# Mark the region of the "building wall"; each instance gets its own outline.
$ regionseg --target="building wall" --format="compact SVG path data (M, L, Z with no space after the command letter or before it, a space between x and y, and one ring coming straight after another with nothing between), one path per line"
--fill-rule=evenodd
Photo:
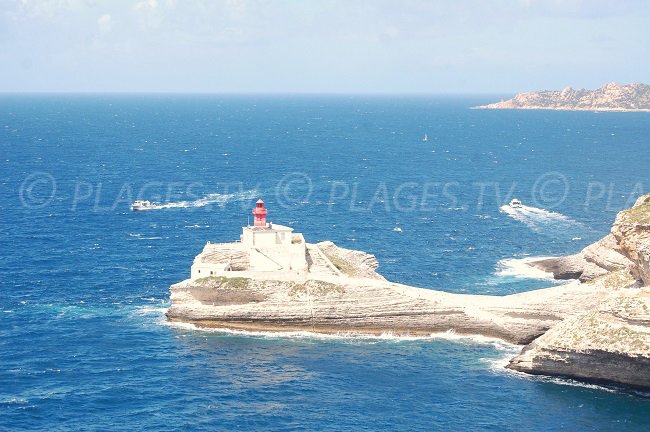
M260 271L282 270L287 271L301 272L305 271L307 267L306 256L306 247L304 243L299 244L277 245L273 247L251 249L251 270Z
M277 232L277 237L276 239L277 243L287 246L291 245L292 234L292 230L283 230Z
M254 247L261 248L271 247L275 247L278 243L277 238L277 233L274 231L259 231L253 233L254 239Z
M242 242L237 249L243 252L247 252L249 256L250 271L257 272L292 272L302 274L307 273L306 247L302 234L294 234L292 229L284 226L278 226L277 229L263 230L256 230L244 227L240 238ZM191 279L196 279L213 276L229 276L228 264L203 263L202 259L204 255L218 250L219 246L208 242L201 254L196 257L191 268Z
M291 245L292 239L292 229L284 226L276 226L278 227L266 230L261 230L249 229L249 227L243 227L242 234L240 237L242 243L249 246L260 247L272 247L276 245L284 245L288 246Z
M190 279L196 279L213 276L223 275L226 269L226 265L222 264L198 263L194 263L191 267L191 272Z
M273 254L269 248L251 248L249 257L250 261L250 266L252 271L276 271L284 269L284 264L278 256L272 256Z
M306 245L304 242L300 244L294 244L290 245L291 256L291 260L290 265L293 271L298 272L302 274L307 272L308 268L306 257Z
M253 243L253 234L251 230L246 229L246 227L244 227L241 234L240 239L241 243L248 245L252 245Z

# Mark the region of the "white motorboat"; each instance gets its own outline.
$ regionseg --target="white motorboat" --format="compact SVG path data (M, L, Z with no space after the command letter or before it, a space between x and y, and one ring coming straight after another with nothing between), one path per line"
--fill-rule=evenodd
M520 200L516 199L512 199L509 204L510 207L515 208L520 208L522 207L522 203Z
M137 200L132 203L131 208L132 211L140 211L153 209L154 207L153 203L147 200Z

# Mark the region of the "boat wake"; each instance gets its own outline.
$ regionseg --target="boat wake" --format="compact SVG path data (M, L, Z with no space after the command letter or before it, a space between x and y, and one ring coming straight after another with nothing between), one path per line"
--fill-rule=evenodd
M581 223L574 220L567 216L560 213L546 210L545 209L522 205L515 207L508 205L504 205L499 208L501 212L524 224L532 230L538 232L542 232L550 229L554 231L561 230L571 232L577 230L584 230L587 228Z
M223 207L226 203L231 202L244 201L253 199L257 197L258 193L256 190L249 190L236 193L226 194L221 194L217 193L209 194L195 200L188 200L164 203L152 202L148 202L146 206L138 207L138 211L158 210L178 208L198 208L212 205L216 205Z

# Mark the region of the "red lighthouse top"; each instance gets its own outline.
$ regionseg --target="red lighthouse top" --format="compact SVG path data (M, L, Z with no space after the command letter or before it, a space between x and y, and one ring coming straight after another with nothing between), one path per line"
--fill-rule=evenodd
M256 203L256 207L252 211L254 218L254 226L258 226L265 227L266 225L266 217L268 212L264 205L264 201L260 198Z

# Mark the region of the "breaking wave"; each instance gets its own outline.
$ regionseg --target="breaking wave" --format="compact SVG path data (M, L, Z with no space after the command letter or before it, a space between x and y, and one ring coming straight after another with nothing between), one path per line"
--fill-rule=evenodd
M631 390L614 384L609 385L605 384L602 385L573 379L566 377L558 377L554 376L530 374L506 368L509 361L505 357L490 362L492 372L507 374L522 379L535 382L548 383L572 387L582 388L612 393L626 393ZM641 397L648 397L647 393L640 391L634 393Z
M199 327L191 323L175 322L168 321L161 315L160 324L181 330L221 334L225 335L240 336L268 339L291 339L344 341L351 342L355 341L368 343L389 342L424 341L447 340L466 344L483 345L489 345L499 350L511 351L515 349L520 350L520 346L511 344L501 339L478 335L472 335L458 334L452 330L420 336L395 334L388 332L376 335L360 332L341 332L329 334L306 331L253 331L222 328L209 328Z
M545 272L542 270L529 265L530 262L541 260L548 258L549 257L538 257L517 258L503 259L498 261L495 274L498 276L520 278L525 279L529 279L554 280L553 274Z

